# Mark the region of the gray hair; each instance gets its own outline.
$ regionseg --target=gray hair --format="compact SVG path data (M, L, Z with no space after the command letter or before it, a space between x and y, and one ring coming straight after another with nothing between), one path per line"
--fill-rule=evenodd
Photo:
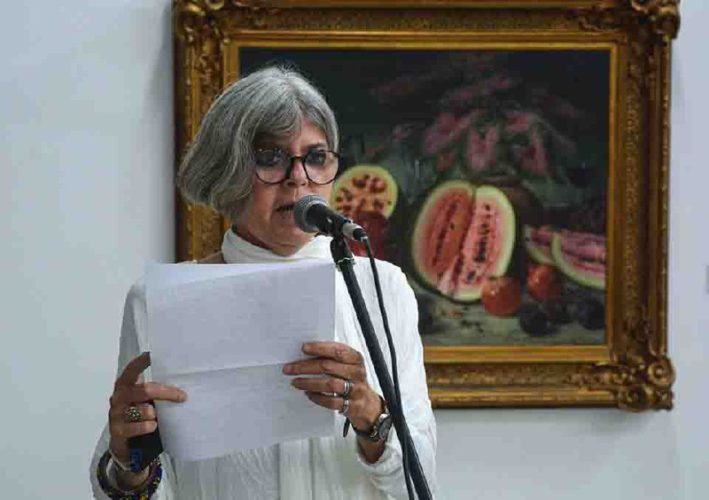
M177 186L190 202L209 206L232 220L251 192L253 180L253 149L255 142L267 138L289 138L298 134L304 120L308 120L324 132L329 147L336 151L338 147L338 131L334 113L318 90L299 73L292 69L281 67L269 67L252 73L229 86L214 102L204 117L197 135L181 163L177 177Z

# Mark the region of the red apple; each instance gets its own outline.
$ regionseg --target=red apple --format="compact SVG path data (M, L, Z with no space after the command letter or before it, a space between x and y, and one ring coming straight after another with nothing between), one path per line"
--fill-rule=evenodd
M483 306L487 312L493 315L503 317L510 316L516 313L520 306L522 297L521 287L517 280L511 277L501 277L499 278L488 278L482 289L482 302Z
M527 290L532 297L536 300L543 303L555 302L560 296L562 291L561 281L558 272L552 265L542 264L537 266L528 274L527 283Z

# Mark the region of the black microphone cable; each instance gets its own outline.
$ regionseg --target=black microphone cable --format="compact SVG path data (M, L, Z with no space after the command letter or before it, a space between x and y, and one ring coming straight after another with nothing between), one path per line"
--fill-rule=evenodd
M324 231L329 234L337 232L344 236L357 240L364 244L366 249L372 270L377 295L378 303L390 352L391 360L392 382L395 400L393 406L390 402L390 412L394 413L401 424L406 428L406 422L401 397L398 376L398 370L395 349L389 326L383 299L383 295L374 257L368 237L363 229L342 216L334 212L344 223L339 227L333 227L333 221L329 219L330 228L321 229L317 224L311 224L306 217L309 209L314 206L322 206L330 209L326 201L317 195L306 195L295 203L294 212L295 221L302 230L307 232ZM402 467L409 499L414 500L414 497L409 459L409 452L407 439L410 439L410 434L406 432L408 436L399 436L402 449ZM360 231L359 236L354 230ZM415 454L415 449L410 451ZM420 469L418 472L423 473Z
M405 422L398 377L398 371L396 354L393 339L390 330L382 293L378 272L368 236L365 236L362 240L366 249L373 275L379 307L390 352L392 377L396 399L396 403L402 422ZM410 500L414 500L413 488L411 482L409 467L409 460L406 439L401 439L402 451L402 462L404 475L408 496Z

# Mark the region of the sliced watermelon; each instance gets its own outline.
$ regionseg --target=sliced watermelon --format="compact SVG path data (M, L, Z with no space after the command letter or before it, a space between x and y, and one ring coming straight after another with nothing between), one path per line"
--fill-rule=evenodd
M523 226L523 235L525 248L532 259L539 264L544 264L555 265L551 255L551 243L553 234L553 230L548 226L544 226L537 228L527 225Z
M585 286L605 290L607 249L605 236L588 233L582 233L567 231L561 231L553 234L551 245L551 256L556 266L567 276L574 281Z

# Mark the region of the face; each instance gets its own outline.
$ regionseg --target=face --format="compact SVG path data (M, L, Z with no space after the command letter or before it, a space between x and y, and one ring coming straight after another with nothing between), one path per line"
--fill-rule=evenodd
M254 174L253 187L251 195L235 220L238 234L251 243L269 249L279 255L288 256L298 251L315 236L311 233L306 233L299 229L295 223L293 213L293 204L305 195L314 194L329 200L332 188L332 183L325 185L312 184L308 179L301 161L295 159L290 177L279 184L272 185L261 182ZM291 156L302 156L312 149L321 149L329 147L324 133L317 127L308 121L304 121L298 136L287 140L258 144L263 148L280 148Z

